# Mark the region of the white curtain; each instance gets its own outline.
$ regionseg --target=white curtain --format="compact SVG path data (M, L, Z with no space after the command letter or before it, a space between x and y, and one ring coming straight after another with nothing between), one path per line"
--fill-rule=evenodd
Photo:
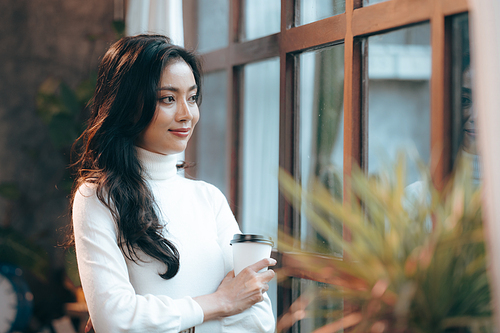
M166 35L171 38L174 45L184 46L183 23L182 0L128 0L126 23L126 34L130 36L142 33L157 33Z
M126 35L131 36L144 33L156 33L165 35L169 37L174 45L184 46L183 21L182 0L128 0L126 19ZM184 152L177 154L179 162L184 160L185 156Z
M471 7L471 33L472 50L471 59L475 68L473 96L478 114L478 137L481 154L483 159L484 185L483 196L484 210L483 214L486 222L486 235L490 252L490 265L491 279L493 291L496 327L500 329L500 183L500 67L500 2L496 0L469 0Z

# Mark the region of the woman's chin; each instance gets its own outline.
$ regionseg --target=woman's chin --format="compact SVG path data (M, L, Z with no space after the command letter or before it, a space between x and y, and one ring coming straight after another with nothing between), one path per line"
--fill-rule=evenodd
M471 154L477 154L477 149L476 140L469 137L470 138L465 137L463 143L463 150L468 153Z

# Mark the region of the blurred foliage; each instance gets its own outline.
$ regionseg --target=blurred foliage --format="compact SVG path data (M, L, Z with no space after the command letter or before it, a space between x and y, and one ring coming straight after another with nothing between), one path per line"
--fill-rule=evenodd
M67 83L54 77L48 77L40 86L36 98L37 113L48 128L50 139L55 148L59 150L66 162L65 173L57 186L68 194L71 191L74 180L67 166L71 164L71 150L73 145L86 128L88 118L90 114L90 108L97 81L97 71L95 70L90 72L87 78L81 81L75 88L71 88ZM80 286L80 282L76 260L75 248L71 247L66 249L65 256L65 270L67 277L72 285L70 289L74 291ZM125 22L122 20L112 21L112 27L114 34L113 40L117 40L125 35ZM107 39L106 35L87 35L88 41L95 42L104 38ZM82 142L76 142L77 146Z
M65 83L52 77L47 78L40 87L36 97L37 113L48 127L51 140L55 147L60 149L69 148L84 130L87 113L87 108L95 90L96 80L96 74L94 71L88 79L84 80L73 90Z
M54 77L48 77L40 86L36 98L37 113L43 121L48 127L50 139L55 148L59 149L66 160L68 166L70 163L70 154L72 145L85 129L87 120L90 113L91 101L95 90L97 79L97 73L95 70L90 72L89 76L78 84L75 88L71 88L67 83ZM68 192L72 189L73 180L68 168L58 187ZM125 28L125 22L121 20L112 22L112 26L116 40L124 36ZM88 39L93 42L103 38L103 36L95 35L89 35Z
M74 247L71 247L66 250L65 255L65 269L67 277L69 278L71 282L74 287L79 287L81 286L78 269L77 265L76 254Z
M347 179L351 192L344 203L334 198L319 182L310 190L306 192L283 170L280 174L280 184L283 195L297 208L306 213L309 222L325 239L334 244L341 244L344 251L344 259L332 258L318 264L314 256L302 251L303 246L285 235L280 235L280 252L298 252L301 269L309 271L338 287L323 289L321 297L330 298L343 298L349 308L337 312L323 314L337 319L314 332L335 332L352 326L351 332L403 332L407 333L434 332L489 332L493 330L491 297L487 271L487 257L483 235L480 188L472 183L470 163L462 159L445 188L439 192L433 185L428 168L418 161L423 179L417 185L418 190L410 196L406 184L406 159L401 153L395 167L376 177L367 176L359 169L353 170L351 178ZM309 302L307 295L302 295L281 319L281 329L288 327L295 321L307 316ZM347 242L330 222L333 218L341 220L350 231L351 240Z
M12 182L4 182L0 183L0 197L1 197L8 200L16 200L20 198L21 194L21 192L17 184L16 184Z
M124 20L115 20L112 22L112 26L115 33L117 37L117 39L121 38L125 36L125 28L126 28Z
M45 250L37 246L32 241L27 240L25 236L9 228L0 228L0 262L12 264L17 266L25 270L29 270L32 274L41 280L46 282L49 266L48 257Z
M50 139L54 147L59 150L65 161L65 172L59 181L58 188L69 194L72 188L74 180L71 174L69 166L71 162L71 150L74 143L78 139L85 129L87 120L90 113L90 108L91 102L95 89L97 78L96 72L92 72L87 79L83 80L73 89L64 82L53 77L47 78L41 85L37 94L36 101L38 114L42 120L47 125ZM65 265L65 272L67 279L70 283L65 286L77 296L80 282L76 260L76 255L73 247L66 248L64 261ZM76 142L76 146L82 143Z
M88 78L80 82L75 89L71 89L67 84L53 77L48 78L41 84L36 98L37 112L44 123L48 126L49 136L54 147L60 151L66 162L66 166L70 164L70 157L72 145L85 129L87 119L90 111L89 109L92 97L95 89L97 77L96 73L92 72ZM68 168L66 168L65 173L58 185L59 188L68 193L72 190L73 179Z

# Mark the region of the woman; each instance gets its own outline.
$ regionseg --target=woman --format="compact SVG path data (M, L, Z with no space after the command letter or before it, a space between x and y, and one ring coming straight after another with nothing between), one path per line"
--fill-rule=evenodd
M101 62L89 125L82 136L83 147L77 163L78 176L73 197L73 225L79 272L91 319L96 332L178 332L182 331L211 332L274 332L274 320L269 299L265 293L274 274L272 270L258 273L262 268L276 264L275 259L265 259L249 267L235 277L232 268L232 254L229 242L234 233L241 233L223 194L213 186L200 181L189 180L177 175L176 157L171 155L184 151L199 118L198 104L201 98L201 73L198 59L191 53L170 43L167 37L156 35L140 35L123 38L111 46Z

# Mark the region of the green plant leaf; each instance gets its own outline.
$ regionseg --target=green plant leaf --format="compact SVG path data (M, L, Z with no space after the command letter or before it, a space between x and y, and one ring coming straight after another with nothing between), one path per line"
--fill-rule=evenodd
M81 107L76 94L75 93L68 85L63 82L62 82L60 86L60 92L61 100L63 104L66 111L71 115L78 115L81 110Z
M124 36L125 30L125 22L122 20L116 20L111 23L116 34L120 37Z
M82 108L86 106L92 98L95 90L97 79L97 73L94 71L92 71L87 79L83 80L77 87L75 90L75 94Z
M49 133L51 140L56 147L61 148L66 146L70 146L77 138L79 134L75 125L74 117L72 115L64 114L58 114L53 116L51 121L49 125Z
M21 234L9 228L0 228L0 262L10 263L23 269L31 271L35 276L44 281L46 280L49 265L48 256L41 248L26 238Z
M17 200L21 196L21 192L17 184L12 182L2 182L4 183L0 183L0 196L6 199L11 200Z
M65 270L67 275L75 287L79 287L81 284L79 276L78 267L77 265L76 254L74 247L72 247L67 249L65 253Z

